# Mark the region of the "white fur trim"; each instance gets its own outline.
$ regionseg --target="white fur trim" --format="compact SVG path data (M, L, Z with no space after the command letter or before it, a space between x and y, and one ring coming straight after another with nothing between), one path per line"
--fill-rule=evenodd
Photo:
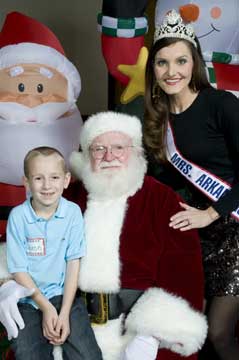
M13 77L15 77L25 72L24 71L24 70L22 66L15 66L11 68L9 72L10 72L10 76Z
M122 336L121 334L122 330L122 322L123 316L121 316L117 319L108 321L105 325L96 325L92 326L94 331L97 342L102 352L103 360L120 360L120 355L130 341L133 337L132 334L126 334ZM63 360L62 350L62 346L54 346L53 351L54 360Z
M11 274L8 272L7 265L7 260L6 247L6 243L0 243L0 280L6 280L12 278Z
M93 330L94 330L97 342L102 352L104 360L120 360L120 353L124 350L126 346L133 337L133 335L129 334L121 335L122 331L122 325L121 327L122 319L122 315L120 318L113 320L108 321L106 324L93 326Z
M51 79L53 76L54 75L52 71L45 67L40 67L39 71L41 75L47 77L45 78Z
M88 200L87 205L87 209L84 216L85 224L85 233L87 241L87 253L81 260L81 265L79 281L79 285L81 289L90 292L115 292L119 290L120 286L120 270L119 247L119 243L122 225L124 218L126 207L126 196L112 200L100 201Z
M84 160L84 156L82 152L74 151L70 154L69 161L71 174L75 176L76 178L81 180L81 168L83 164Z
M63 360L63 358L62 347L60 346L54 346L53 349L53 354L54 360Z
M2 69L17 65L26 64L34 64L47 65L55 69L65 76L68 82L68 101L76 100L78 98L81 88L81 81L79 73L75 66L63 55L55 49L48 46L32 43L26 43L28 42L18 44L6 46L0 49L0 69Z
M183 299L168 293L161 289L155 288L151 288L144 293L137 302L132 309L126 320L126 328L131 332L153 336L159 339L161 348L167 348L184 356L188 356L198 351L202 346L206 338L207 332L207 324L205 316L201 313L191 308L189 304Z
M80 137L80 143L83 151L86 151L92 142L94 138L106 132L115 131L121 132L126 134L133 140L133 145L141 147L142 145L142 133L140 120L135 116L131 116L126 114L109 111L95 114L88 118L83 127Z

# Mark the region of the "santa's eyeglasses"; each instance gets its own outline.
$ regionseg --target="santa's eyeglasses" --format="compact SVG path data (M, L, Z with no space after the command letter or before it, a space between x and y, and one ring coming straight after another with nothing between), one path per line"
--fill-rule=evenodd
M108 147L106 146L101 145L97 146L93 146L89 148L90 151L94 159L103 159L108 150L114 157L118 158L124 155L126 150L126 149L134 147L131 145L124 145L126 146L120 145L112 145Z

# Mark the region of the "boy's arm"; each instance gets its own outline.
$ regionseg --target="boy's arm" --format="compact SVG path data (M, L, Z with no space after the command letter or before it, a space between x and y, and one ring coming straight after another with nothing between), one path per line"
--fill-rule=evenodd
M74 301L75 296L78 285L79 270L80 264L80 260L78 259L68 260L66 267L66 273L64 289L63 302L62 301L61 313L65 313L69 315L73 301Z
M51 342L54 344L63 344L70 333L70 327L69 320L70 312L75 296L78 285L79 270L80 264L80 260L78 259L68 260L66 267L66 274L64 288L64 292L62 305L60 313L58 319L56 328L56 332L58 333L59 338Z
M67 262L66 265L66 271L64 285L64 291L62 304L60 312L57 323L56 330L58 333L59 338L51 342L53 344L60 344L64 343L68 336L70 332L70 323L69 321L71 308L73 303L78 285L78 281L80 264L80 258L85 255L85 251L86 245L85 246L84 227L82 214L80 208L74 203L70 204L71 214L71 231L69 237L69 242L66 253L65 257Z
M35 283L32 279L30 275L26 272L17 272L12 274L15 281L21 285L25 287L30 289L34 288L35 290L33 294L31 297L41 310L43 311L47 309L50 303L48 300L41 292L37 287Z
M14 208L11 213L8 220L7 229L7 260L9 271L13 276L17 283L29 289L35 288L35 292L32 298L43 312L43 332L44 336L50 340L57 335L55 329L56 324L58 315L56 310L52 304L46 299L37 287L27 270L28 268L28 259L26 254L26 250L24 245L25 239L25 232L24 219L22 215L22 209Z
M43 315L43 333L46 338L50 340L57 337L57 333L55 329L57 322L58 315L56 309L51 303L41 292L31 277L27 272L17 272L13 273L13 277L17 283L25 287L30 289L34 288L35 290L31 297L38 306L41 311L42 311Z

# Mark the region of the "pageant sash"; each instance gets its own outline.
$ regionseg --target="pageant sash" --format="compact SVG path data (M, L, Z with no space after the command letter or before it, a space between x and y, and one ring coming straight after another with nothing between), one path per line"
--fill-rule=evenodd
M172 129L169 123L167 131L167 157L171 164L186 178L197 188L203 193L211 200L216 201L227 192L231 189L230 185L208 171L198 166L192 162L188 160L180 153L175 144ZM239 207L231 213L232 216L238 220L239 220Z

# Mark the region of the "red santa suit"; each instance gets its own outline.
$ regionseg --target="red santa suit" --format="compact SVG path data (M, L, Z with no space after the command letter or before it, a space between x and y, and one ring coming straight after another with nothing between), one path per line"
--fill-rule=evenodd
M121 319L110 320L105 324L94 327L97 340L103 352L104 360L118 359L118 353L137 333L154 336L161 341L157 359L166 360L181 359L181 355L187 356L197 351L205 340L207 329L204 316L196 310L202 310L203 290L203 275L200 248L198 237L195 231L181 232L168 227L170 217L179 211L179 197L169 188L150 177L146 176L142 184L138 184L134 193L109 200L87 198L86 192L77 182L71 189L70 197L79 204L82 209L86 209L84 216L87 245L87 256L82 259L79 284L82 290L89 292L115 293L121 288L140 289L145 291L132 308L126 319L125 325L127 330L122 336ZM197 354L187 357L191 360L197 359ZM189 303L194 310L190 309Z

